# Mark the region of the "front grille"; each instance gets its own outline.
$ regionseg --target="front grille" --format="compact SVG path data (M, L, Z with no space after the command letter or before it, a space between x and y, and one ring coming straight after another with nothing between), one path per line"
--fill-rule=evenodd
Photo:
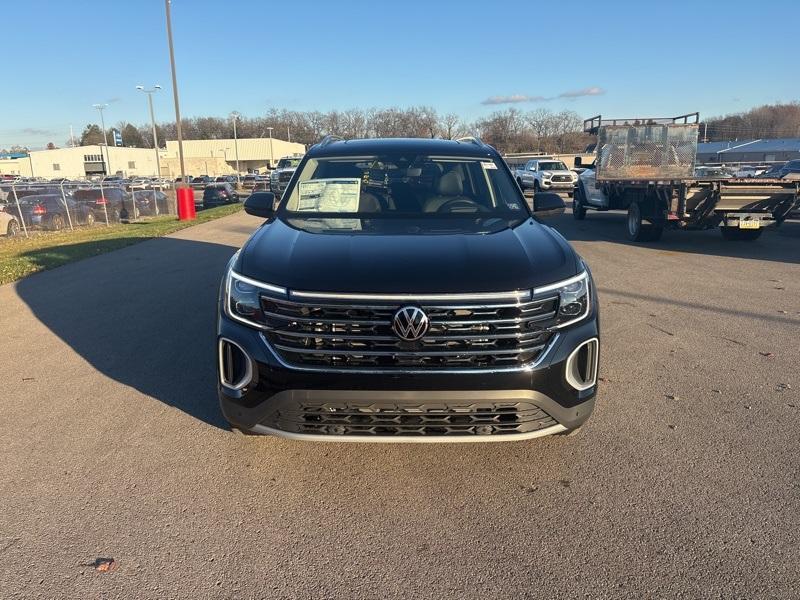
M420 404L414 405L383 403L336 403L302 404L296 407L278 409L265 421L266 425L280 430L294 433L339 436L475 436L518 434L541 430L558 424L548 413L533 404L514 402L488 402L471 404L451 403Z
M281 183L288 183L290 180L293 174L293 172L280 172L278 178Z
M330 301L304 301L281 299L263 295L260 302L266 318L265 337L284 362L292 366L303 368L378 370L437 370L446 369L486 370L519 368L536 361L555 334L551 331L558 306L558 296L551 296L524 301L437 303L426 302L418 304L428 316L430 327L420 340L406 341L397 336L392 329L392 319L399 308L405 304L396 302L342 303Z
M572 178L570 176L566 175L556 175L552 177L552 181L557 182L572 182Z

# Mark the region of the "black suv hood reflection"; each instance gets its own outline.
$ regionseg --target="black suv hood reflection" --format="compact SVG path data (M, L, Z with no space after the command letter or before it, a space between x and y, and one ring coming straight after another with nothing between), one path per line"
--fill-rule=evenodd
M276 219L258 229L244 247L234 268L245 276L297 290L336 292L387 293L448 293L497 292L536 287L573 276L579 271L579 260L565 240L553 230L531 219L512 227L496 219L494 223L443 219L406 220L378 219L365 222L363 232L317 231L318 224L307 222L300 228ZM337 225L328 223L325 228Z

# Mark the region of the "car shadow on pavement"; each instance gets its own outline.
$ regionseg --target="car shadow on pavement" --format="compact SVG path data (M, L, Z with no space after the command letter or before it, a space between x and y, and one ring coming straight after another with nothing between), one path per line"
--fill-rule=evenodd
M736 242L723 240L718 228L702 231L665 231L661 240L656 242L638 243L629 241L626 236L626 213L622 211L610 211L606 212L588 211L584 221L576 221L570 211L557 218L542 220L547 224L552 226L571 242L590 241L601 241L635 246L659 251L678 252L800 264L800 221L786 221L779 227L768 227L759 239L754 241Z
M228 429L218 407L215 368L215 314L219 283L227 262L237 248L233 246L174 238L157 238L26 278L16 283L16 291L38 319L93 367L104 375L178 409L213 426Z

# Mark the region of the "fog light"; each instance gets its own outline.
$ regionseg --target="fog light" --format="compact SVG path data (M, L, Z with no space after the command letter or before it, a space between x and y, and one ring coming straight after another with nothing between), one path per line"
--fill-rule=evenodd
M220 338L219 343L219 372L220 382L226 387L236 390L240 390L246 386L252 381L253 373L252 361L243 348L231 340L224 338Z
M598 367L599 347L599 343L597 338L593 338L582 343L576 348L572 352L567 359L565 367L565 377L570 386L579 391L583 391L592 387L596 384Z

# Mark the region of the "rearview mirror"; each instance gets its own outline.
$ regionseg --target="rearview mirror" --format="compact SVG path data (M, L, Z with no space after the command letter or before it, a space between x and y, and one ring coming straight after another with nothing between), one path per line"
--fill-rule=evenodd
M533 203L535 217L552 217L560 215L565 211L566 206L564 201L558 194L550 192L540 192L534 196Z
M273 216L274 212L274 205L275 197L272 192L254 192L244 201L244 208L246 213L255 216L266 218Z

